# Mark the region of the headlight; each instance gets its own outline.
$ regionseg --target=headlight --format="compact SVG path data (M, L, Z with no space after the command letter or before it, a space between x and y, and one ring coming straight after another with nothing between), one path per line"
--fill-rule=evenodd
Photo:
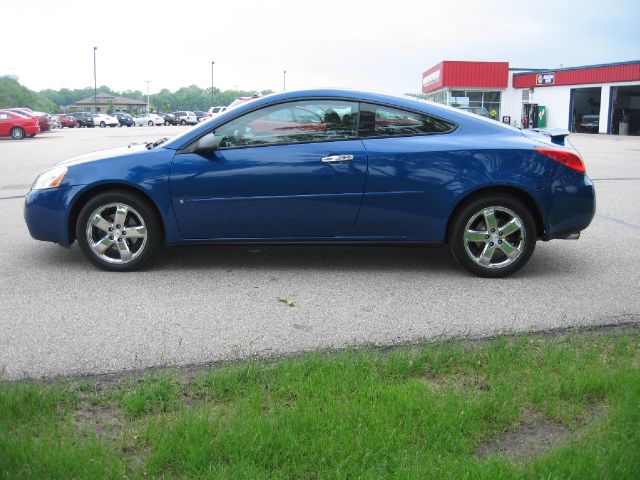
M35 181L32 187L32 191L33 190L45 189L58 187L62 181L68 171L67 167L56 167L42 173Z

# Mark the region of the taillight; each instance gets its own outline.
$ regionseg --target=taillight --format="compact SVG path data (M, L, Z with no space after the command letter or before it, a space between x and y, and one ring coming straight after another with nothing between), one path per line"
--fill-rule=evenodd
M582 159L578 153L567 150L548 147L534 147L534 150L541 154L578 172L585 174L586 170Z

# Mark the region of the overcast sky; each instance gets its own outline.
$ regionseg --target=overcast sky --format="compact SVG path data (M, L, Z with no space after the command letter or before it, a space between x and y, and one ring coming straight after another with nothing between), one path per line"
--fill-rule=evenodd
M145 80L150 80L150 93L195 84L203 88L211 86L211 61L215 61L213 73L215 87L282 91L285 69L287 90L318 87L341 87L393 93L420 92L422 72L443 60L507 61L514 67L554 68L640 59L640 0L578 1L439 1L334 1L220 1L175 0L169 1L111 0L106 2L33 0L22 2L4 0L2 7L3 40L0 44L0 75L17 75L20 82L32 90L93 87L93 46L97 46L97 83L118 90L146 90Z

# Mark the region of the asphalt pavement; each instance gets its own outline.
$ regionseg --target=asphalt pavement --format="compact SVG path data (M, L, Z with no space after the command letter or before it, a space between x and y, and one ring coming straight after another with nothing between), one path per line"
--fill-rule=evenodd
M58 130L22 141L0 139L0 371L4 379L32 378L104 373L158 366L192 364L360 345L393 345L453 336L483 337L508 332L535 331L578 326L595 326L640 321L640 137L572 135L572 142L580 149L597 192L597 216L578 241L539 242L530 263L517 274L506 279L491 280L473 277L453 262L446 249L410 247L250 247L208 246L171 248L150 270L125 274L101 272L87 262L76 245L69 249L31 239L22 216L23 197L38 173L51 164L76 154L177 134L185 126ZM292 300L292 307L278 299Z

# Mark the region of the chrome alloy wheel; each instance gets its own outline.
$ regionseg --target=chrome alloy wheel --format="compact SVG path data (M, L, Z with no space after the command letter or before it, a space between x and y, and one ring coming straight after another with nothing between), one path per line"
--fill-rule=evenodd
M112 264L127 264L139 256L144 250L147 243L147 229L142 216L132 207L123 203L110 203L96 208L89 217L86 226L86 234L87 242L91 250L99 259Z
M526 241L526 229L523 221L518 215L508 208L495 206L491 206L482 209L472 216L466 225L464 232L464 247L469 258L479 265L485 268L502 268L511 264L520 256L524 249Z

